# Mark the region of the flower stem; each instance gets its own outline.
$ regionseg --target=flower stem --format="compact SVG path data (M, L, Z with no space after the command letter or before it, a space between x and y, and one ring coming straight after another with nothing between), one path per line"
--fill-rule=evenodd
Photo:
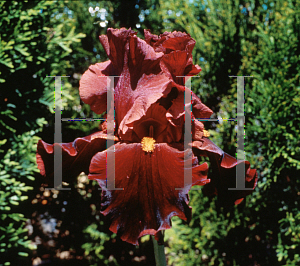
M156 266L166 266L166 259L164 249L164 244L159 244L155 238L156 237L152 236L153 243L155 256Z

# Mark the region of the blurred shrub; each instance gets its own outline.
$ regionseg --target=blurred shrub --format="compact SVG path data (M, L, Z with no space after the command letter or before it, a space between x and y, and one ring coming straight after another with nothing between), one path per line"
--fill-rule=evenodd
M34 179L34 175L37 171L35 160L36 145L39 138L34 135L38 132L33 130L32 131L23 133L22 135L14 136L13 141L11 138L11 148L8 149L0 163L1 170L0 175L1 185L0 196L1 224L0 230L1 234L0 239L0 256L1 258L0 263L4 263L4 265L15 265L21 261L21 257L28 257L29 249L33 249L34 247L28 239L27 231L24 227L24 222L27 220L22 209L25 206L28 199L27 191L33 190L32 183ZM40 119L37 123L42 123Z
M37 247L28 240L28 234L24 226L28 216L32 210L31 201L35 192L28 192L39 186L40 181L34 182L38 172L35 156L38 137L49 116L49 110L53 105L53 89L54 79L50 80L46 75L58 75L61 71L64 75L70 67L65 58L72 52L71 47L74 42L79 42L84 34L75 34L70 21L66 20L62 23L52 20L53 14L63 7L63 1L35 1L0 1L0 24L1 42L0 59L1 71L0 110L1 118L0 123L1 127L0 134L1 138L0 145L0 206L1 212L0 243L0 265L27 265L32 260L29 256L30 250ZM47 96L50 90L52 94L52 98ZM73 100L70 95L67 100Z

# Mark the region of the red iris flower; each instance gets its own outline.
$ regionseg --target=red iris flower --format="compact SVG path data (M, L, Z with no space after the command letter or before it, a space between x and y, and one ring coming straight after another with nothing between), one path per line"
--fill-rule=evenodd
M68 182L84 171L92 179L97 180L102 189L101 213L109 217L111 222L110 230L120 236L123 240L133 244L138 244L138 238L146 234L157 235L160 231L171 227L171 217L176 215L185 220L191 218L191 209L188 205L188 192L193 185L205 185L207 192L217 194L225 205L239 203L251 191L228 191L228 187L235 187L237 164L245 164L246 176L246 187L252 188L256 187L257 175L256 170L250 169L249 162L237 160L224 152L208 139L203 124L196 118L209 118L213 112L192 92L192 182L188 184L184 183L184 159L187 152L184 148L184 93L186 89L183 76L192 76L200 72L202 68L192 63L192 51L196 42L188 34L179 32L166 32L158 37L145 30L145 40L138 38L133 30L121 29L108 29L107 34L100 36L100 40L109 58L106 62L91 65L81 78L79 91L81 99L90 106L93 111L99 114L107 110L107 80L99 77L112 76L120 76L115 83L114 92L115 116L115 187L124 190L110 190L106 188L107 153L106 146L107 133L104 122L103 130L83 138L77 138L73 143L47 144L40 139L37 150L37 161L41 174L51 179L53 175L53 155L54 145L62 146L63 179ZM207 179L208 163L198 164L199 155L209 157L214 171L211 177Z

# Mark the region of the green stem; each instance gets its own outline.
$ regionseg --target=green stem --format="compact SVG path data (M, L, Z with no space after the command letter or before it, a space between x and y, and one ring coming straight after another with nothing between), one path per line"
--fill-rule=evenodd
M156 266L166 266L166 259L164 249L164 245L162 244L163 245L158 244L158 243L154 236L152 236L153 243L154 247L154 251L155 255Z

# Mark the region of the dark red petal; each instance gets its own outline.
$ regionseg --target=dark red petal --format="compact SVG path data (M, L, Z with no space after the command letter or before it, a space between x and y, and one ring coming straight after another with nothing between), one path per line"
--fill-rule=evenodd
M171 91L172 83L163 73L156 75L143 75L139 81L136 89L132 90L125 77L123 82L119 81L116 89L115 96L116 117L119 124L121 120L119 128L119 134L125 134L130 127L132 130L132 123L138 120L145 115L150 106L162 97L167 95Z
M158 103L153 103L149 108L146 113L146 115L142 117L138 120L132 123L133 124L127 124L133 129L128 130L126 134L122 135L121 136L122 139L130 141L130 136L129 132L133 130L135 132L139 139L137 142L141 142L144 136L145 137L149 137L150 127L151 125L153 128L153 137L156 141L157 142L166 142L166 139L161 137L162 134L165 130L168 125L168 122L166 118L166 109Z
M210 118L210 117L213 113L213 111L205 105L204 105L196 94L192 92L192 111L196 119L197 118Z
M192 54L189 52L185 50L186 51L173 51L170 53L165 55L162 59L160 63L160 65L161 69L165 72L167 76L174 80L177 84L182 85L184 85L185 80L183 76L192 76L198 74L201 70L201 69L197 64L196 67L193 63Z
M149 45L153 46L153 44L157 42L159 38L157 35L151 33L150 30L148 30L144 29L144 32L145 40Z
M159 36L162 37L166 37L167 39L171 38L175 38L179 37L184 38L188 37L188 38L192 39L190 35L187 33L178 31L168 32L167 31L165 32Z
M257 183L257 173L255 169L251 169L249 161L238 161L233 157L224 152L220 148L207 138L203 138L202 141L194 141L193 146L195 154L201 156L205 156L209 157L211 164L212 171L212 175L210 176L211 182L203 188L203 192L209 195L214 193L218 195L218 201L221 206L227 207L235 203L240 203L241 199L245 197L253 192L253 190L228 190L228 188L236 188L236 166L239 164L245 164L245 188L255 188Z
M199 121L193 117L192 124L192 139L195 140L201 140L203 136L203 133L204 127L203 123Z
M184 72L187 62L189 56L187 52L185 51L177 51L175 52L171 52L171 53L164 56L161 61L160 64L161 69L164 71L169 78L174 80L177 84L184 85Z
M184 117L185 113L184 106L184 93L182 92L178 92L178 96L172 102L172 103L171 107L167 110L166 116L168 121L169 121L170 125L168 128L169 130L169 134L173 135L172 136L173 141L178 142L182 138L184 123Z
M179 89L177 97L173 100L172 105L168 110L167 115L167 119L168 119L170 123L183 126L183 124L184 120L181 121L184 117L185 112L184 107L184 97L185 90L184 92L185 87L181 86L177 86ZM201 122L197 121L196 122L196 118L210 118L210 117L213 112L207 106L203 104L199 98L193 92L189 90L192 94L192 115L191 115L194 121L193 123L195 128L192 130L194 130L202 128Z
M125 51L129 48L125 46L130 36L135 36L136 32L130 29L120 28L122 29L115 29L109 28L107 31L107 36L103 35L99 36L100 41L103 46L117 73L114 75L119 75L122 71L123 70Z
M155 52L154 49L143 40L135 36L136 32L124 28L120 29L113 29L109 28L106 35L101 35L99 38L107 54L113 65L116 70L116 75L120 75L123 71L124 67L128 67L130 74L131 88L134 90L140 77L144 74L157 74L161 71L159 65L159 60L163 55L163 53Z
M163 53L157 52L143 40L135 36L135 32L123 28L119 30L109 29L106 36L100 36L100 40L106 51L112 63L115 75L121 76L115 84L114 93L115 106L116 114L115 118L118 129L120 135L125 135L132 123L140 119L147 112L148 108L160 98L167 95L169 93L172 81L165 75L161 71L159 64ZM97 101L97 97L88 97L94 100L94 105L103 106L103 102ZM87 92L88 95L95 95L95 92ZM126 135L132 135L131 131Z
M101 132L98 132L82 138L78 138L72 143L62 143L48 144L41 140L39 140L37 147L37 152L36 156L37 160L37 164L41 174L46 178L47 183L51 186L53 186L54 179L54 146L59 145L62 149L62 175L63 181L68 182L72 181L82 172L88 173L90 162L92 158L97 152L102 151L106 149L106 140L107 136Z
M152 74L158 74L161 70L159 64L160 60L164 53L159 52L155 52L154 49L143 40L135 36L129 38L128 64L129 72L130 72L131 86L132 89L135 89L139 79L141 78L143 74L149 75Z
M106 190L106 151L98 153L93 157L90 168L89 179L97 179L103 190L102 199L102 213L110 218L111 222L110 230L120 235L121 239L133 244L138 244L138 238L146 234L156 235L159 231L167 229L171 227L171 217L176 215L183 219L187 219L191 214L191 209L188 205L188 192L193 184L202 185L210 181L206 177L208 167L206 163L201 165L197 165L197 159L193 157L193 183L189 184L182 190L175 190L184 186L184 151L180 151L164 143L155 145L155 149L153 153L146 153L141 148L141 144L124 144L117 143L115 147L115 186L125 190Z
M151 34L148 30L144 31L145 38L148 44L152 45L157 52L163 52L166 54L176 50L178 51L182 51L187 50L185 51L191 52L195 44L195 41L191 38L189 34L175 31L173 32L166 32L158 36L156 35ZM175 41L171 40L175 38Z
M100 42L104 49L107 55L110 56L110 47L108 37L107 35L100 35L99 38Z
M92 110L96 113L100 114L107 110L107 80L111 81L105 76L110 76L116 75L115 69L113 67L110 61L105 61L107 62L99 63L90 66L88 70L84 73L80 81L80 85L79 90L80 96L83 102L90 105Z
M126 140L132 142L140 142L143 137L148 137L149 135L150 126L154 127L153 128L153 137L157 143L165 143L178 142L182 139L184 119L183 101L184 99L182 97L182 101L176 101L172 104L172 98L168 99L169 93L166 98L162 98L158 101L150 106L145 115L138 120L128 125L129 128L125 134L120 133L121 140ZM132 130L138 136L138 140L133 140L135 135L133 135ZM168 110L165 108L169 106L168 100L169 100L172 105L171 106ZM160 101L163 99L167 100L164 102ZM179 103L181 108L178 108ZM183 113L179 113L178 110L182 112Z
M132 123L127 123L128 129L125 134L119 132L121 139L133 142L140 142L142 138L149 135L149 128L151 124L154 129L154 134L153 136L157 143L166 142L164 143L178 142L182 139L183 135L184 119L185 112L184 107L184 94L182 91L178 92L177 88L173 87L170 93L165 98L161 98L155 103L151 105L144 116L137 120ZM193 140L201 140L203 133L204 128L203 123L195 119L192 112L192 128ZM132 131L134 131L138 137L135 141Z
M193 76L198 74L202 70L200 66L198 65L194 65L193 63L193 59L191 55L187 62L184 72L184 75L187 76Z
M185 35L187 36L170 38L163 42L163 47L164 47L171 52L172 51L177 51L177 50L181 51L185 51L189 54L191 54L196 42L195 41L195 40L190 37L191 36Z
M182 85L177 84L173 82L173 89L178 89L176 90L177 94L175 98L172 100L172 105L177 106L172 109L177 110L176 112L180 114L184 114L184 93L191 93L192 97L191 104L192 102L192 109L193 115L197 118L210 118L210 117L213 113L213 111L201 102L200 98L192 91L186 87Z

